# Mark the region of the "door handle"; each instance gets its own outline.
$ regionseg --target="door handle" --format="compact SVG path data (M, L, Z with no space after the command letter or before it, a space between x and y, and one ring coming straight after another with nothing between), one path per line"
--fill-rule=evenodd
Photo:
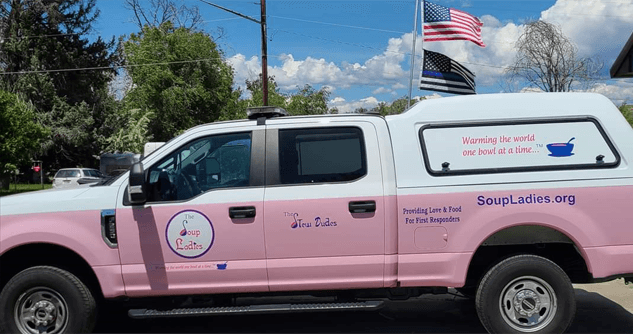
M256 216L256 210L254 206L248 206L244 207L230 207L229 210L229 214L230 218L234 218L238 219L245 218L252 218Z
M376 210L376 205L375 201L371 200L372 201L361 201L349 202L349 211L352 213L362 213L375 212Z

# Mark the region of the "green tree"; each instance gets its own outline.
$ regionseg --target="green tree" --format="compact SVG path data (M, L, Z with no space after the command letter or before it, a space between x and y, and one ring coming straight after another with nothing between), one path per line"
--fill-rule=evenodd
M157 141L166 141L192 126L217 120L224 114L234 112L230 108L235 106L238 95L233 90L233 69L224 61L223 56L210 36L202 32L194 32L182 27L176 29L168 22L158 27L146 27L141 33L133 34L123 45L123 52L134 87L128 93L124 99L126 106L131 109L139 109L152 112L155 116L149 123L149 134Z
M97 142L94 137L103 120L106 106L113 99L107 95L107 85L114 73L112 66L118 64L118 56L114 53L115 39L107 42L99 38L91 42L87 38L99 14L95 7L96 0L0 0L0 71L5 72L0 78L0 87L17 94L33 105L37 117L43 125L50 129L51 136L44 143L45 154L43 158L47 164L56 167L66 167L70 165L87 165L96 162L91 157L98 149ZM74 70L81 68L98 68L95 70Z
M327 103L331 93L325 86L318 90L308 84L298 88L297 93L282 93L273 76L269 76L268 83L268 105L283 108L291 115L310 115L331 113L335 113L336 109L329 109ZM252 96L239 105L238 108L254 107L263 105L262 74L254 81L246 80L247 89Z
M3 75L2 79L7 85L20 91L24 90L28 91L27 97L33 102L38 109L51 109L53 100L39 99L33 90L40 88L36 84L42 80L31 79L32 75L19 74L14 72L103 67L108 68L116 62L116 55L109 51L115 46L115 38L107 43L99 37L92 43L85 36L90 33L100 11L94 9L97 0L0 0L0 35L4 41L0 50L0 64L4 71L13 73ZM55 90L57 96L64 97L71 106L82 101L94 106L96 98L92 92L105 87L112 77L114 70L70 71L45 72Z
M625 118L633 128L633 105L626 105L626 103L623 103L619 108L620 112L622 113Z
M310 115L331 113L327 105L331 91L324 87L318 90L314 89L311 85L307 84L305 86L299 89L298 93L291 95L290 100L287 106L287 110L289 114L298 115Z
M376 107L372 108L372 112L375 113L377 113L384 116L385 114L386 116L389 112L389 104L383 101L381 101Z
M407 107L407 103L408 99L407 97L402 97L392 102L384 115L390 115L399 114L405 111ZM418 102L420 100L414 99L413 99L409 101L409 104L412 105Z
M399 114L405 111L407 107L407 97L402 97L395 100L390 104L384 102L380 102L377 106L371 109L371 113L377 113L383 116ZM420 101L416 99L410 100L410 106Z
M113 133L110 137L103 139L104 150L110 152L124 152L143 153L144 144L152 140L148 128L149 124L154 117L153 112L139 109L133 109L120 112L123 114L117 120L119 125L117 131Z
M248 90L252 96L247 100L246 107L252 107L263 106L263 92L262 75L261 73L257 79L252 81L246 80L247 91ZM273 76L269 76L268 81L268 105L287 109L287 104L288 96L281 92Z
M1 177L14 170L22 164L30 162L31 160L41 147L41 140L48 134L46 129L34 121L34 112L30 106L16 95L0 90L0 124L3 124L0 128L0 177Z

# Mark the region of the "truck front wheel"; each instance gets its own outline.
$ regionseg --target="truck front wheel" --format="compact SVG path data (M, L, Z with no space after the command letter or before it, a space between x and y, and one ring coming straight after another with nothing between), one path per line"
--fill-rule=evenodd
M486 330L491 333L564 333L571 323L576 311L575 296L572 284L565 272L553 262L545 258L532 255L519 255L505 259L492 268L481 281L476 297L476 307L479 318Z
M26 269L14 276L5 286L0 294L0 332L32 334L37 333L84 333L93 331L96 315L96 302L88 288L74 275L58 268L47 266L39 266Z

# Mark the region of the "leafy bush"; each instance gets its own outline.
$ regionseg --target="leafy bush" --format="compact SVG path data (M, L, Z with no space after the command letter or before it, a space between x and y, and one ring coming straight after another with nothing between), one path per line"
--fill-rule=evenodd
M3 124L0 128L0 176L5 175L13 171L20 165L30 161L30 160L40 147L41 140L48 135L48 131L42 126L34 121L35 116L31 107L16 95L0 90L0 124Z
M626 105L624 104L619 107L619 109L620 111L629 123L633 128L633 105Z

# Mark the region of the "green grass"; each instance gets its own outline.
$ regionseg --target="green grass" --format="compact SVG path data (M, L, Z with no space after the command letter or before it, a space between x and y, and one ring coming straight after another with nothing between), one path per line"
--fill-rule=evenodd
M48 189L52 188L52 184L44 184L42 189L42 185L38 184L10 184L9 189L0 189L0 197L3 196L15 194L20 193L40 190L44 189Z

